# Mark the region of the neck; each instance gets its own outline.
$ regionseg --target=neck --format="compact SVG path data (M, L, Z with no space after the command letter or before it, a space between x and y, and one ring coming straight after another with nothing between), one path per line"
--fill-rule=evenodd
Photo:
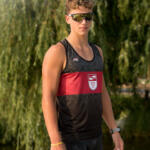
M81 36L83 35L80 36L72 33L71 32L67 38L67 40L68 40L76 45L80 46L78 47L83 47L88 45L88 35L85 35Z

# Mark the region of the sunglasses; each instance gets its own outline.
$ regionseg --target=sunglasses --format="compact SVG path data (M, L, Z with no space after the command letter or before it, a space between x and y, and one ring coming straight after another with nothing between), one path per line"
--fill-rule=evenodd
M89 13L80 13L74 14L70 14L67 16L71 16L74 21L79 22L83 21L84 18L86 21L91 21L93 17L93 13L91 12Z

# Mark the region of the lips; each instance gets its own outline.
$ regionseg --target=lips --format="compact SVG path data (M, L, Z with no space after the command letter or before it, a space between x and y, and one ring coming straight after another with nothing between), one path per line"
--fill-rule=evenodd
M80 29L84 29L84 30L88 28L86 27L80 27Z

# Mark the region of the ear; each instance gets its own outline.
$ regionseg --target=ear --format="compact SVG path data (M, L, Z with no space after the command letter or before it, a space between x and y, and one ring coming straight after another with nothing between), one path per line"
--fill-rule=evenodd
M69 16L65 15L65 19L67 24L71 24L70 23L71 20Z

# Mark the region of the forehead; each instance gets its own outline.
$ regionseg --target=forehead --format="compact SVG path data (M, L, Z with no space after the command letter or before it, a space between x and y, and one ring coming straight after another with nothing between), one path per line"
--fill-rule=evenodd
M78 6L80 7L76 9L71 9L69 13L71 14L80 13L87 13L92 12L92 9L89 9L82 6Z

